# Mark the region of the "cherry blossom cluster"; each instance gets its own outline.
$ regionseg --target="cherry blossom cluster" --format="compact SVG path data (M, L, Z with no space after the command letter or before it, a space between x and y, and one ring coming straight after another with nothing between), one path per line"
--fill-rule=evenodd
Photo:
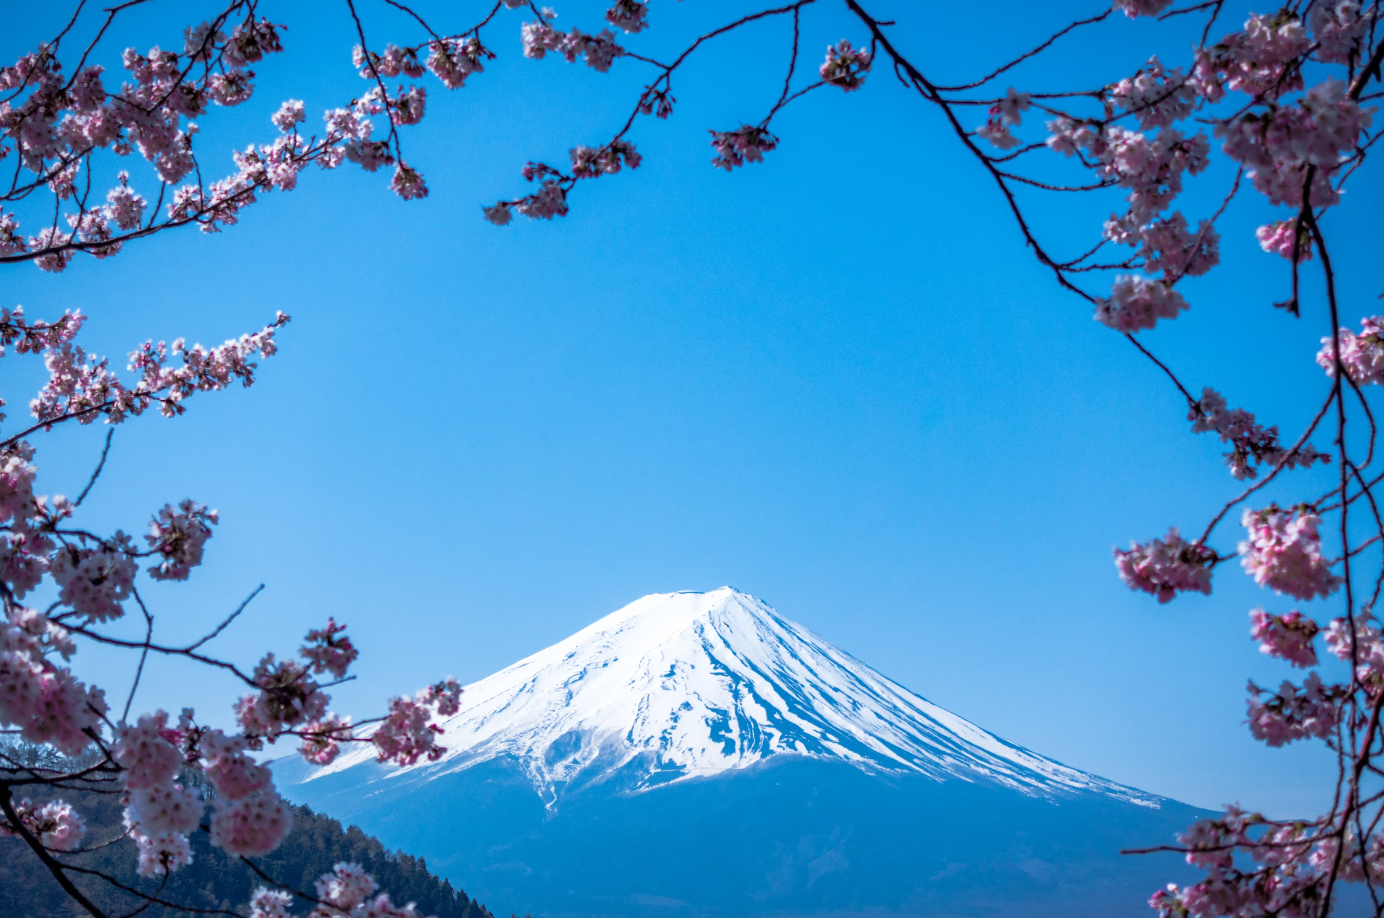
M165 415L177 415L192 392L224 389L238 379L247 387L255 382L255 357L275 354L275 333L288 319L281 314L269 327L214 348L146 343L131 354L130 365L139 381L126 385L103 361L88 357L74 339L85 320L74 312L53 323L29 322L19 309L0 318L0 339L17 353L42 356L51 378L31 405L35 425L0 442L0 591L5 617L0 633L0 725L73 757L95 744L105 757L94 770L119 779L126 828L141 875L162 878L192 862L191 833L206 830L213 844L236 856L260 856L275 850L291 828L293 812L274 787L271 773L252 754L286 735L301 739L300 753L312 764L329 764L344 744L370 742L344 717L328 712L330 699L315 676L345 677L359 650L334 619L308 633L295 661L266 654L251 674L204 656L199 648L231 621L184 649L154 643L152 617L137 591L140 560L149 559L151 580L184 580L202 563L218 512L192 500L162 507L153 515L143 549L121 531L103 537L76 526L80 500L36 494L35 449L23 437L70 421L123 423L157 402ZM79 640L110 641L100 627L121 619L135 599L151 624L146 642L124 645L218 664L243 679L254 690L235 705L238 734L199 726L188 708L174 725L162 709L140 716L133 724L112 720L103 690L83 683L70 667ZM380 728L400 737L384 759L408 764L422 754L439 755L432 718L457 712L461 687L450 678L395 706ZM18 825L5 828L51 850L75 850L85 830L80 815L60 800L39 807L20 804ZM47 576L58 598L45 612L25 607L19 602ZM359 905L352 915L413 915L381 895ZM198 772L215 795L209 807L196 782L187 780L189 771Z
M540 183L539 191L512 201L502 201L484 209L485 218L496 225L507 225L512 219L514 210L531 219L549 219L568 213L567 194L577 181L619 173L623 168L636 169L643 160L631 142L618 138L598 150L581 145L570 150L571 168L570 175L544 163L528 163L522 172L527 181Z
M75 755L84 750L106 714L107 707L103 690L86 685L74 676L70 669L53 658L69 659L76 649L69 630L51 620L45 613L6 602L6 621L0 631L0 724L18 729L21 737L31 742L50 744L65 754Z
M1252 624L1251 635L1253 639L1260 641L1260 652L1288 661L1294 666L1305 668L1317 665L1318 661L1313 641L1320 628L1316 622L1297 611L1292 611L1284 615L1274 615L1256 608L1250 614Z
M1242 409L1228 410L1224 396L1207 386L1201 398L1191 406L1188 416L1194 433L1215 431L1223 442L1232 446L1232 451L1224 455L1226 463L1235 479L1243 480L1257 478L1260 465L1288 468L1306 468L1318 462L1328 463L1332 457L1306 444L1292 451L1281 448L1277 426L1265 429L1257 423L1253 414Z
M433 714L446 717L459 712L461 687L455 680L449 678L418 693L415 697L398 696L390 700L388 715L370 738L376 747L378 761L393 761L403 765L412 765L422 758L436 762L447 750L436 742L443 731L432 719Z
M245 386L253 385L256 366L253 357L270 357L277 351L276 331L289 322L289 317L280 311L274 321L259 331L208 349L199 344L188 347L182 338L171 343L147 341L129 354L129 369L141 378L133 385L124 384L109 367L109 361L88 355L82 347L69 341L45 351L44 358L50 379L31 404L31 413L41 423L49 426L63 419L74 418L85 425L103 417L112 425L139 415L156 403L163 416L172 417L185 411L182 402L196 391L220 391L238 380Z
M1331 565L1322 554L1319 531L1320 517L1312 509L1302 506L1286 510L1271 505L1263 510L1245 509L1241 520L1248 533L1248 539L1239 543L1242 565L1259 585L1302 600L1328 596L1340 587L1343 578L1331 571Z
M828 47L825 60L819 67L819 72L823 81L849 92L860 89L871 66L872 56L871 50L854 48L848 40L843 39L835 45Z
M1285 680L1277 693L1271 693L1250 683L1249 688L1251 696L1248 702L1248 720L1251 732L1256 738L1274 747L1305 738L1327 739L1332 735L1341 717L1340 704L1346 693L1344 687L1324 685L1317 672L1308 675L1301 689Z
M728 171L748 163L762 162L763 154L777 148L779 139L764 127L744 125L738 130L727 132L710 131L712 138L711 144L717 155L712 160L713 165Z
M356 863L337 863L331 872L322 875L315 881L316 905L307 918L424 918L412 902L400 907L392 902L387 893L380 893L378 883ZM289 908L294 904L292 895L282 890L273 890L260 886L253 894L250 901L250 918L290 918Z
M428 195L421 173L404 162L396 128L421 122L426 110L427 88L415 83L391 94L382 81L399 75L416 80L429 71L448 89L460 88L495 55L481 43L478 26L452 36L435 35L416 47L388 44L382 54L356 47L354 54L361 76L376 84L347 107L327 110L321 136L302 133L309 114L303 100L286 99L270 119L279 137L232 153L235 172L210 182L195 142L199 119L216 107L237 107L254 96L256 75L252 66L283 50L282 28L257 14L258 0L231 0L216 19L184 30L181 51L127 48L120 57L125 79L118 90L108 88L105 65L87 64L98 44L85 49L76 73L65 72L60 37L0 69L0 89L11 92L0 105L0 160L13 153L28 175L17 175L7 191L0 190L0 204L21 204L45 187L56 200L59 216L40 205L30 217L0 209L0 261L29 260L51 273L65 270L79 251L102 259L118 253L128 241L187 224L212 233L239 222L239 212L269 191L294 189L301 171L313 162L329 170L348 160L371 172L392 164L391 190L406 200ZM608 30L594 36L576 31L555 34L548 47L605 71L622 52ZM147 163L150 185L138 190L127 169L120 169L104 194L94 184L102 150L123 158L137 152ZM622 24L633 31L642 3L629 6ZM385 115L387 134L379 138L375 116ZM151 200L166 203L162 212Z
M1132 543L1130 550L1114 549L1116 567L1122 580L1132 589L1149 593L1163 603L1171 601L1178 593L1192 591L1210 595L1212 567L1217 560L1215 552L1198 542L1190 543L1183 539L1175 526L1165 539L1154 538L1147 544Z
M207 112L210 106L235 106L252 96L254 75L251 65L282 50L278 27L255 13L255 2L234 2L212 22L185 29L182 51L125 49L122 59L126 80L116 92L106 89L103 66L91 63L68 77L55 44L44 45L0 70L0 87L12 93L0 106L0 158L12 152L32 177L12 183L7 199L17 200L45 184L59 203L69 201L77 208L25 238L14 215L7 215L0 256L25 255L47 271L62 271L77 250L105 258L119 250L124 237L153 227L143 222L146 199L130 188L124 171L102 201L92 199L89 175L78 188L79 173L92 170L93 152L106 149L121 157L137 152L151 166L160 184L174 186L197 168L192 139L198 130L191 120Z
M1275 822L1230 806L1223 817L1199 821L1179 838L1187 850L1187 862L1206 871L1206 879L1184 889L1173 883L1155 893L1148 903L1163 918L1212 918L1218 916L1280 915L1289 918L1312 918L1319 915L1334 853L1333 837L1321 832L1313 836L1302 823ZM1237 851L1249 854L1252 864L1236 858Z
M70 852L80 847L86 832L86 825L81 816L68 804L60 800L54 800L40 806L34 804L27 798L20 801L14 808L21 824L30 835L36 837L43 846L52 851ZM19 828L5 819L0 821L0 836L17 836L21 834Z
M1336 348L1339 348L1340 361L1350 379L1360 385L1384 383L1384 315L1363 318L1361 331L1358 335L1344 328L1338 330L1336 343L1330 337L1322 338L1322 347L1315 360L1333 378L1336 374Z
M615 59L625 54L626 50L616 43L614 34L608 29L602 29L600 33L593 35L574 28L568 34L557 30L544 19L524 23L521 31L524 55L533 60L543 59L549 51L560 54L569 64L583 57L587 65L600 72L608 72ZM544 10L545 18L552 18L555 14L550 10Z
M1310 231L1295 218L1288 220L1283 220L1261 226L1255 232L1263 251L1297 262L1312 259L1312 243Z
M1308 90L1293 106L1277 106L1261 113L1252 111L1217 126L1217 136L1223 138L1223 152L1247 167L1255 188L1269 198L1271 204L1302 205L1304 185L1309 183L1312 207L1330 206L1340 201L1339 192L1331 185L1330 176L1359 144L1360 136L1372 123L1372 110L1362 108L1357 101L1348 96L1346 83L1330 78Z
M1095 320L1124 333L1132 333L1153 328L1160 319L1173 319L1189 307L1179 292L1159 281L1151 280L1139 275L1123 275L1116 279L1109 298L1096 298Z

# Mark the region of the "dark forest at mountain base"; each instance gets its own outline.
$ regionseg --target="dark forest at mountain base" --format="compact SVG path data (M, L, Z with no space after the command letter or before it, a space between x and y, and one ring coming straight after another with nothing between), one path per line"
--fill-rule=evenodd
M386 849L380 842L355 826L343 827L340 822L301 806L294 808L292 830L278 850L253 861L261 870L286 886L312 894L315 880L339 862L355 862L371 873L396 904L415 902L421 914L438 918L495 918L488 909L429 872L424 859ZM193 863L170 875L158 898L203 909L224 909L247 915L247 903L254 888L267 884L245 864L209 844L206 831L192 835ZM21 839L0 836L0 918L76 918L89 914L67 895ZM64 861L102 872L126 885L153 895L159 882L137 876L135 842L126 838L98 851L60 857ZM123 831L119 795L63 792L58 795L78 809L88 825L84 844L90 847L120 836ZM95 877L77 878L75 884L109 915L126 915L142 904L138 899ZM155 905L140 913L141 918L186 918L187 913ZM300 899L294 905L295 914L307 914L312 905ZM52 798L34 796L35 802Z

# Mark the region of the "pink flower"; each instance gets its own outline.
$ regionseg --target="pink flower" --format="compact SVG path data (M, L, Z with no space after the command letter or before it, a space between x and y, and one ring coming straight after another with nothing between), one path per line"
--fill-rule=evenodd
M228 736L219 730L208 730L202 734L196 750L202 761L204 773L219 797L230 800L240 800L272 787L272 777L268 768L253 761L245 752L247 744L244 738L237 736Z
M1285 680L1278 693L1271 694L1249 683L1248 719L1252 735L1274 747L1309 737L1324 739L1332 735L1340 718L1340 702L1342 691L1339 686L1324 687L1317 673L1313 672L1306 679L1301 690ZM1269 697L1261 700L1262 694Z
M1098 299L1094 319L1118 331L1130 333L1153 328L1159 319L1171 319L1189 308L1181 294L1162 283L1136 275L1117 276L1110 297Z
M556 216L565 216L568 212L568 206L566 202L566 191L555 181L550 179L543 182L539 191L514 203L515 210L532 219L552 219Z
M281 131L286 133L294 130L295 125L305 121L305 106L301 100L286 100L271 118L272 123Z
M188 499L181 502L177 510L170 505L165 505L151 523L151 534L145 537L151 548L162 557L161 563L150 569L150 576L157 580L186 580L192 568L201 565L205 544L212 534L210 526L218 521L218 513Z
M606 11L605 18L612 25L630 34L637 33L648 27L647 17L648 11L647 4L638 0L616 0L615 4Z
M262 689L259 693L242 697L235 707L237 720L246 736L254 739L265 738L272 740L286 728L320 719L325 713L328 699L303 665L291 660L277 661L272 653L262 658L254 672L254 683Z
M176 734L168 729L166 712L159 710L153 714L141 716L136 725L124 727L119 731L113 751L113 758L122 768L125 787L133 790L163 787L171 784L183 765L183 758L169 737Z
M1384 383L1384 316L1373 316L1362 319L1361 333L1357 335L1343 328L1338 331L1340 358L1349 378L1359 384ZM1332 338L1322 338L1323 345L1315 360L1331 378L1335 376L1335 357Z
M304 741L299 752L307 762L318 765L326 765L334 761L340 751L340 742L352 736L350 719L336 715L329 715L322 720L310 723L301 732Z
M1312 4L1308 13L1308 23L1317 45L1316 55L1322 62L1346 64L1354 57L1358 64L1362 59L1362 42L1376 15L1374 8L1362 13L1360 0L1327 0Z
M376 756L380 762L392 762L402 765L411 765L424 757L434 762L446 752L445 748L437 744L436 739L442 732L441 728L431 722L429 707L439 700L428 690L420 694L415 700L401 695L390 700L388 716L371 737L378 751Z
M136 842L138 853L138 872L140 876L151 878L164 876L192 863L192 853L186 836L174 833L163 833L151 836L132 830L132 836Z
M490 207L482 207L483 213L485 219L495 225L502 226L509 224L512 219L512 214L510 205L506 202L500 202Z
M280 890L271 890L265 887L258 887L252 895L250 902L250 918L289 918L287 909L293 904L293 897L290 893Z
M1261 642L1260 649L1262 653L1286 660L1295 666L1303 668L1314 666L1319 662L1312 643L1319 629L1315 621L1304 617L1296 610L1280 616L1270 614L1261 609L1254 609L1250 613L1252 623L1251 636Z
M718 155L711 161L715 166L729 171L748 162L762 162L763 153L776 149L779 140L765 128L745 125L736 131L726 132L711 131L712 137L712 145Z
M870 68L872 58L869 50L853 48L848 40L842 39L836 46L828 46L825 59L819 69L820 76L824 82L837 86L849 93L861 87ZM1028 103L1027 94L1022 94L1022 107L1027 109ZM1011 88L1010 92L1013 97L1015 93Z
M1131 77L1123 79L1111 89L1110 96L1123 111L1135 113L1142 129L1165 127L1190 115L1197 100L1197 93L1180 69L1166 70L1155 55L1148 63Z
M1145 17L1151 17L1159 15L1171 4L1172 0L1115 0L1114 8L1123 12L1128 18Z
M1177 593L1194 591L1209 595L1211 591L1211 569L1216 559L1215 552L1199 543L1186 543L1175 527L1170 529L1166 539L1154 539L1146 544L1133 543L1128 551L1114 549L1115 561L1120 577L1131 589L1146 592L1157 597L1160 603L1169 602Z
M27 799L23 799L14 807L21 823L30 834L37 837L43 846L54 851L72 851L79 848L86 831L85 821L70 805L61 800L55 800L36 807ZM6 820L0 820L0 836L19 836L18 829Z
M309 662L313 672L319 674L329 672L336 678L344 678L349 666L360 655L348 637L340 636L346 629L346 625L339 625L330 617L325 628L310 630L305 639L308 643L300 649L300 655Z
M290 830L292 823L292 812L276 792L271 789L251 797L237 800L223 800L218 802L211 818L211 842L234 856L262 856L276 849Z
M139 827L144 834L153 835L164 833L189 834L197 830L205 808L197 793L176 783L131 790L125 816L127 824Z
M1263 251L1291 260L1304 261L1312 259L1312 241L1310 233L1305 227L1299 228L1298 221L1294 219L1276 222L1259 227L1255 232Z
M1242 409L1228 410L1225 398L1213 389L1206 387L1199 401L1190 408L1188 416L1194 433L1213 431L1218 433L1222 442L1232 445L1233 450L1225 455L1225 460L1235 478L1242 480L1256 478L1258 473L1256 463L1289 468L1299 467L1306 468L1317 462L1330 462L1330 455L1317 452L1309 443L1290 453L1279 445L1277 427L1263 428L1257 423L1253 414Z
M449 677L444 680L430 687L427 691L427 701L435 705L438 714L442 716L453 716L460 710L460 697L463 690L454 677Z
M493 58L493 54L483 47L477 37L430 42L427 66L449 90L461 87L470 75L484 70L483 62L485 58Z
M324 903L343 912L350 912L359 906L378 890L377 882L357 864L343 862L335 864L332 873L322 875L315 883L315 890L319 899Z
M1165 282L1171 283L1183 276L1201 276L1219 263L1219 235L1208 220L1201 221L1195 234L1188 231L1185 217L1179 212L1174 212L1169 218L1151 221L1137 231L1137 239L1142 245L1140 253L1144 260L1144 269L1149 273L1163 272Z
M1320 520L1315 512L1305 507L1285 511L1271 505L1261 512L1246 508L1241 521L1248 531L1249 539L1238 544L1243 566L1259 585L1302 600L1328 596L1340 586L1343 579L1332 573L1326 559L1322 556L1320 538L1317 530Z
M407 200L427 197L429 192L421 174L401 162L396 167L390 188L401 198Z

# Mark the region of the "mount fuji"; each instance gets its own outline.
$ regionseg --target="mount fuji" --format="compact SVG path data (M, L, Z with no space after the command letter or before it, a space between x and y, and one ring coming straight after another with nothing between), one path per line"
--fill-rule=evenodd
M1016 746L925 700L746 594L728 589L649 595L466 689L459 713L443 723L444 758L404 768L379 766L366 747L318 769L288 760L276 765L280 785L292 799L357 824L387 843L419 855L484 901L548 918L611 916L941 916L1144 915L1149 893L1186 872L1175 857L1121 857L1119 849L1163 844L1202 813L1190 807L1105 780Z

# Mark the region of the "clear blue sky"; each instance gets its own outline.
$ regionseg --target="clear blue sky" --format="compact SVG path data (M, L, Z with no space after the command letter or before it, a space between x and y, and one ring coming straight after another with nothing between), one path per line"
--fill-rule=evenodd
M433 194L421 203L395 200L383 174L306 172L296 192L270 195L224 235L168 234L103 263L85 258L56 278L29 266L5 268L4 302L45 317L76 306L91 315L85 344L118 357L147 337L219 342L287 311L295 318L253 390L194 397L184 419L145 418L119 429L105 480L89 501L91 524L142 532L153 508L191 495L223 513L204 568L191 582L150 589L171 638L199 631L262 581L268 586L220 647L247 664L265 646L290 653L306 629L336 615L363 647L359 681L338 692L341 709L359 716L448 672L471 682L649 592L738 586L913 689L1007 738L1084 770L1200 805L1234 802L1289 813L1319 804L1331 763L1319 749L1266 750L1243 727L1245 678L1273 684L1290 673L1247 640L1249 607L1290 608L1226 566L1214 594L1161 606L1117 581L1110 548L1178 526L1195 531L1235 489L1212 438L1191 436L1176 392L1031 260L993 188L931 111L881 71L859 93L818 92L775 122L784 143L762 163L729 175L712 168L706 130L757 120L776 95L786 51L782 22L708 49L675 88L680 107L668 123L644 118L633 137L646 160L639 171L586 184L567 219L497 228L482 222L478 205L521 192L520 166L610 135L645 76L627 60L609 74L519 55L519 14L505 11L486 38L502 56L455 94L429 81L428 117L405 137L411 163L425 172ZM1285 296L1286 262L1261 253L1251 233L1270 210L1247 196L1223 222L1223 268L1186 286L1192 312L1145 337L1197 388L1206 383L1290 432L1308 419L1326 383L1311 359L1327 326L1315 299L1297 323L1268 304ZM365 88L352 73L343 4L264 3L272 18L288 23L287 53L264 63L253 103L203 119L202 151L273 137L267 117L284 97L306 99L310 120ZM979 20L973 6L873 3L901 20L897 40L943 80L977 74L1099 3L1051 3L998 3ZM1183 39L1118 21L1106 47L1075 40L1028 74L1028 87L1064 88L1132 73L1154 45L1174 60ZM1363 272L1377 252L1380 185L1367 175L1332 221L1351 316L1377 308ZM40 438L43 488L75 495L96 459L104 430L93 427ZM727 5L655 3L646 47L660 49L720 14ZM113 42L180 44L186 4L141 7ZM830 3L804 33L813 67L828 40L865 35ZM7 59L49 31L61 14L27 8L0 42ZM1114 204L1049 221L1050 238L1075 250ZM8 356L0 370L17 417L40 373ZM136 706L179 705L170 690L184 670L156 666ZM191 688L197 706L224 716L233 686L210 678ZM367 1L374 37L418 40L404 20ZM560 25L598 26L603 4L562 3ZM1217 174L1193 200L1206 210L1225 177ZM85 663L113 674L103 654L82 650Z

